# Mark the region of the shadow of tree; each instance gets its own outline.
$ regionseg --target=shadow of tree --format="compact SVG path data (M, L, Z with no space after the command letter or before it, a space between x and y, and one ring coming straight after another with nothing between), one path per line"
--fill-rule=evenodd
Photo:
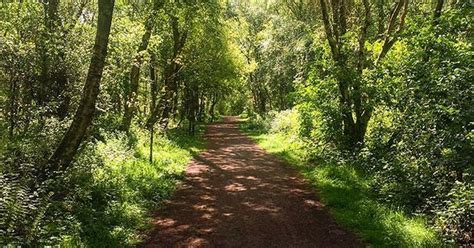
M193 161L188 166L184 182L171 200L167 201L163 209L157 212L153 224L155 228L151 234L151 239L142 246L153 247L208 247L269 247L360 247L361 243L349 233L338 227L332 220L307 183L291 168L275 157L270 155L260 148L246 136L241 133L236 125L239 122L234 119L224 119L224 121L210 125L204 136L207 141L207 150L195 156Z

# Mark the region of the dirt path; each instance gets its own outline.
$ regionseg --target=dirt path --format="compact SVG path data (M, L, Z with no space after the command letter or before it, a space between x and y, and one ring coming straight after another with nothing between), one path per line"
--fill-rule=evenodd
M238 124L235 118L228 117L222 122L209 125L205 135L208 141L207 150L196 157L188 166L186 180L170 201L157 213L153 223L155 227L144 247L316 247L362 247L361 243L350 233L337 226L318 200L314 191L295 171L273 156L268 154L247 137L239 131Z

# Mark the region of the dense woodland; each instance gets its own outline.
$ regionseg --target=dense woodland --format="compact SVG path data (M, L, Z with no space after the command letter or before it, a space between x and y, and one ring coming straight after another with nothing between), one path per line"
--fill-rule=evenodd
M182 179L185 166L193 154L203 149L202 124L218 120L221 115L240 115L248 120L244 127L249 132L278 135L295 144L307 166L314 168L324 164L339 168L349 168L363 178L365 191L377 205L398 211L405 217L422 219L425 227L436 232L435 239L447 246L474 246L473 125L473 5L469 0L440 0L420 1L398 0L169 0L129 1L100 0L1 1L0 11L0 245L21 245L28 246L61 245L103 247L132 246L144 240L150 211L171 194L177 182ZM431 243L395 242L396 235L374 246L401 247L429 247ZM363 224L353 222L349 227L371 243ZM377 213L367 212L365 218L377 218Z

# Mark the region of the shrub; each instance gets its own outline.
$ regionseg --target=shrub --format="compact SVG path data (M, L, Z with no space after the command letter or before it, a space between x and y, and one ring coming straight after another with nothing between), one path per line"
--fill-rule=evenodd
M90 142L86 144L70 169L54 182L38 185L38 180L26 165L8 173L3 173L0 178L1 194L0 211L2 218L0 222L1 226L2 244L34 246L52 245L105 247L132 246L141 240L140 231L147 227L150 210L169 196L175 187L177 180L181 179L186 165L195 150L200 148L201 142L194 142L198 138L187 135L180 131L172 131L170 136L156 135L154 142L154 156L153 163L149 163L149 139L143 130L133 129L135 142L131 143L129 136L123 133L111 133L103 132L101 136L102 141ZM62 197L50 197L45 192L54 192ZM22 175L27 172L28 176Z

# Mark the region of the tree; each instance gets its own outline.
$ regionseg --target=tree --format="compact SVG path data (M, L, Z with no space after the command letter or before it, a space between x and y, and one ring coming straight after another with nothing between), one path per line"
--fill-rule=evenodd
M371 25L371 6L368 0L362 0L363 12L363 17L357 16L360 20L359 29L358 46L357 51L353 51L356 62L352 64L349 57L350 51L346 50L349 45L350 40L346 37L350 18L349 2L344 0L332 1L328 5L326 0L320 0L321 15L327 40L329 45L332 57L336 67L335 76L338 85L339 93L340 111L342 119L342 131L344 138L344 146L349 149L353 149L363 143L368 124L371 118L373 107L369 103L369 95L363 91L362 78L362 73L365 68L379 64L396 42L404 26L406 16L408 12L408 0L399 0L393 7L387 24L381 49L375 61L369 62L369 57L366 52L365 43L369 37L369 29Z
M100 87L100 83L107 53L107 49L112 19L114 4L114 0L98 0L99 11L95 41L93 52L90 63L89 68L80 103L73 120L69 128L63 137L58 147L48 161L48 170L55 171L68 167L77 151L86 134L87 130L91 124L93 119L96 106L96 102Z
M139 84L140 72L140 68L142 63L143 57L143 52L147 49L152 33L157 15L158 10L163 6L163 0L155 0L150 14L145 22L145 31L141 39L141 43L138 47L137 52L134 59L132 63L130 74L130 81L128 86L127 95L122 122L122 130L128 131L130 127L132 119L136 111L137 105L137 99Z
M162 94L157 106L155 107L147 122L148 129L152 127L159 119L160 125L163 129L166 129L169 123L170 113L172 109L172 103L173 99L177 93L178 87L178 73L182 67L179 61L179 57L183 49L187 39L188 33L186 29L182 31L179 26L179 18L173 15L169 15L169 21L172 32L172 48L171 57L167 63L165 69L164 69Z

